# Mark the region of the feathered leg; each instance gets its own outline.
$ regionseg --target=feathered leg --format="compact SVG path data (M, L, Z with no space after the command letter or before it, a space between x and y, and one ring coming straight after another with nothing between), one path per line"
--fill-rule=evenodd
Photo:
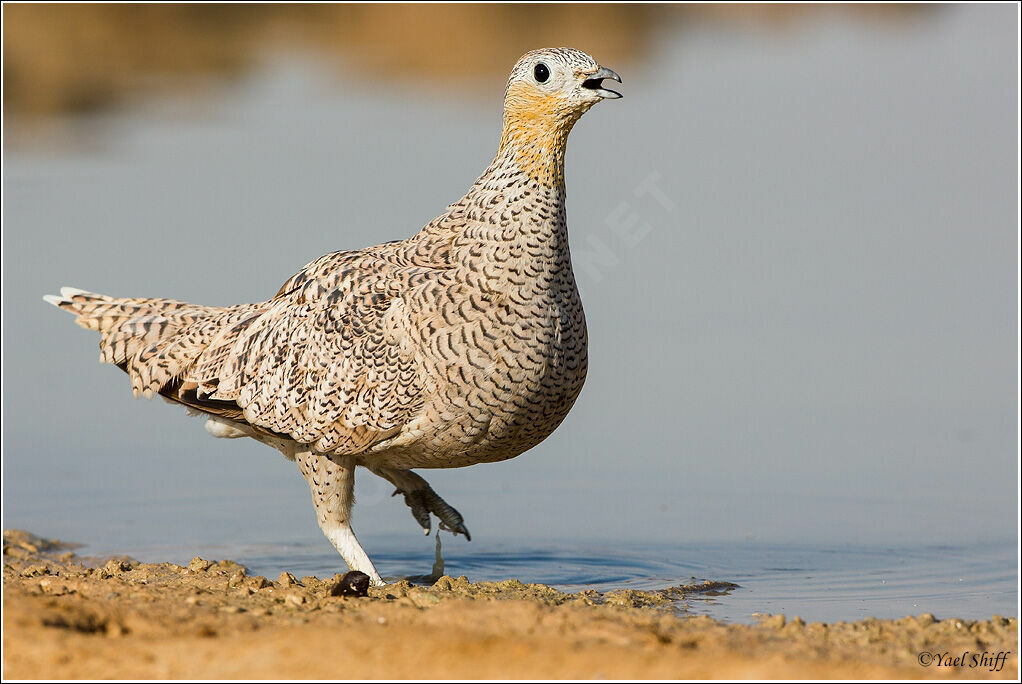
M438 495L422 477L410 470L364 464L368 469L392 483L397 488L393 495L403 494L406 505L410 508L413 517L423 530L425 534L429 534L431 527L430 513L435 514L440 521L441 529L446 529L456 535L463 534L470 542L471 538L461 514Z
M339 456L334 460L310 450L299 449L295 454L295 459L310 488L319 524L324 534L333 544L350 568L366 573L374 585L385 584L369 558L357 540L351 526L351 510L354 503L354 481L355 459L349 456Z

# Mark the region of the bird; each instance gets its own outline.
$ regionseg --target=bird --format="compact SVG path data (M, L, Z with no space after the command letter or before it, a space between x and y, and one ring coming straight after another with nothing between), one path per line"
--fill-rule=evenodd
M563 47L529 51L515 63L505 89L502 131L496 156L463 196L411 237L362 249L336 251L314 260L288 279L269 300L226 307L203 306L165 298L116 298L66 286L43 300L75 315L77 325L100 333L100 360L126 371L135 397L160 397L206 419L204 428L217 439L249 438L275 448L296 464L310 488L319 526L352 571L364 572L375 586L385 583L355 535L351 524L356 467L362 467L390 482L426 535L435 515L439 528L472 540L462 514L442 499L414 469L453 468L511 459L539 444L563 421L579 395L588 371L588 332L570 257L565 206L565 157L567 138L578 119L599 101L622 97L603 83L622 79L581 50Z

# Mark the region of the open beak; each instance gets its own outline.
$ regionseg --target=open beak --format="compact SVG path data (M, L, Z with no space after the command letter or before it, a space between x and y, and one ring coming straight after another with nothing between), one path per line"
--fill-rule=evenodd
M582 88L593 91L597 95L605 99L615 99L623 97L620 93L603 87L603 80L610 79L621 83L621 78L617 73L607 67L602 67L594 73L589 75L582 83Z

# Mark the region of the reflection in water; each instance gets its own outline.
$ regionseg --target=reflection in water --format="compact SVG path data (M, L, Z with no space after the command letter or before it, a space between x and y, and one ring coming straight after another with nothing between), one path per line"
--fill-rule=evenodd
M415 87L456 87L466 81L504 77L510 65L527 49L566 44L600 55L600 59L623 70L652 46L651 33L701 18L773 26L803 15L840 11L871 17L896 18L917 10L904 6L837 8L785 5L752 6L567 4L555 5L159 5L8 5L4 13L4 111L23 115L102 108L153 89L186 92L201 85L201 76L237 77L245 73L268 52L306 50L343 70L345 77L384 78Z

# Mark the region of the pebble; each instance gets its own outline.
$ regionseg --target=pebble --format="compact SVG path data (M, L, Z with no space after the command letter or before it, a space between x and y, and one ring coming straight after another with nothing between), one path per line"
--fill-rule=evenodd
M111 574L109 575L117 574L131 570L131 566L129 562L118 559L110 559L103 567L103 572Z
M210 562L200 558L201 557L194 557L190 562L188 566L188 570L194 573L205 572L210 566Z
M328 588L328 594L331 596L351 596L362 597L367 596L370 581L368 575L360 571L350 571L342 575L335 575L333 581Z
M251 579L252 583L251 585L253 589L257 590L267 588L273 586L265 577L261 576L257 576Z

